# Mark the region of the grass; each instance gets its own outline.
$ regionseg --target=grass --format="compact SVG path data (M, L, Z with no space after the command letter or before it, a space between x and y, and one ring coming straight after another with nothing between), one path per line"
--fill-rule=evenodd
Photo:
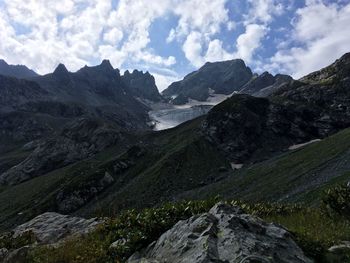
M235 198L256 201L260 200L293 202L300 201L313 204L319 200L323 190L337 183L346 181L350 179L348 163L350 156L350 129L346 129L321 141L306 146L293 151L288 151L281 155L263 162L255 164L234 172L226 179L216 183L196 189L185 195L184 197L190 199L198 198L203 199L219 194L226 198Z
M71 263L124 262L131 254L159 238L160 235L180 220L188 218L193 215L207 212L219 199L211 199L203 201L194 201L165 204L157 208L150 208L139 211L133 210L128 210L111 220L89 235L69 240L58 247L42 246L30 251L28 262L37 263ZM326 252L329 247L341 241L350 239L350 223L348 219L343 217L332 218L328 216L319 208L310 208L294 204L246 203L238 201L230 201L231 204L240 205L247 212L261 217L267 221L278 223L288 228L292 233L296 241L302 248L307 255L322 263L349 262L350 259L346 253L337 255ZM109 246L116 240L120 241L113 249Z

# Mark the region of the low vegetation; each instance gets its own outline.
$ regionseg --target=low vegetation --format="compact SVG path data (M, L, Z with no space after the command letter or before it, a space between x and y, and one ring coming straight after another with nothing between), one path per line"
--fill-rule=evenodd
M180 220L186 219L196 214L207 212L220 198L216 198L203 201L190 201L175 203L168 203L156 208L148 208L141 211L133 210L128 210L107 222L94 232L84 237L70 239L57 247L44 246L38 247L31 251L28 261L34 263L59 263L63 262L82 263L113 262L123 262L133 253L149 244ZM334 254L328 252L328 248L350 238L350 222L347 216L349 211L345 211L342 205L344 200L349 204L350 198L345 192L349 192L345 185L340 185L330 190L326 190L320 207L306 207L300 204L256 203L247 203L239 201L225 201L242 207L246 212L260 217L269 222L278 223L288 228L293 234L297 242L303 249L308 256L314 258L316 262L350 262L350 256L348 252Z

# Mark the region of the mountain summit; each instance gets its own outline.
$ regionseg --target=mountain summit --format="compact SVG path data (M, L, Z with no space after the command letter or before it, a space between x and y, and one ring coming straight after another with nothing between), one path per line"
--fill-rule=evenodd
M9 65L5 60L1 59L0 60L0 74L2 75L14 77L19 78L29 78L33 77L38 76L38 74L32 70L23 65Z
M250 68L246 66L243 60L239 59L211 63L208 62L198 70L187 75L183 80L173 83L165 90L162 93L165 97L171 100L176 104L184 104L190 99L201 101L205 101L209 97L210 93L221 94L230 94L235 91L239 91L245 83L246 84L252 77L252 72Z
M127 70L122 77L122 79L126 86L128 86L128 87L130 91L134 96L149 100L154 102L158 102L162 100L162 98L157 88L154 77L148 72L144 73L141 71L135 70L131 73Z

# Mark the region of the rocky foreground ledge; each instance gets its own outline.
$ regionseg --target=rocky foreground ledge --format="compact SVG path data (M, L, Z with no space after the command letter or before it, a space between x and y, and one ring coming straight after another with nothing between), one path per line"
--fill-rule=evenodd
M136 253L129 258L128 263L161 263L165 262L190 263L240 263L255 262L270 263L274 262L279 263L297 263L314 262L305 256L303 252L293 240L291 234L281 226L271 223L267 223L256 217L247 214L238 207L229 205L222 203L218 203L207 213L200 215L194 216L187 220L181 221L142 251Z
M0 262L9 263L13 263L26 262L26 255L29 249L35 246L42 245L57 245L64 240L73 236L84 235L94 230L99 225L104 222L95 218L87 219L65 215L53 212L46 212L17 227L10 233L0 235L0 239L22 240L24 238L32 240L32 244L28 245L12 250L0 247Z
M303 252L293 240L293 236L284 227L271 223L267 223L257 217L247 214L239 207L223 203L218 203L207 213L201 214L179 222L166 232L157 240L142 250L135 253L128 259L128 263L245 263L249 262L276 263L309 263L314 262L305 256ZM9 251L0 247L0 262L10 263L15 262L26 262L26 255L32 247L44 245L57 246L68 238L77 235L84 235L95 229L103 221L95 219L86 219L49 212L38 216L30 221L15 228L11 233L10 238L15 239L24 235L29 232L35 240L32 244ZM111 244L111 248L116 243L123 242L123 240L116 240Z

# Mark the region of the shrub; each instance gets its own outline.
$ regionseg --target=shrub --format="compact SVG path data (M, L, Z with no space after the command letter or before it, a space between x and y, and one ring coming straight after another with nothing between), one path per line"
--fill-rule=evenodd
M342 184L333 188L326 190L322 199L322 205L323 211L332 216L336 214L337 215L345 216L345 217L349 218L350 216L350 187L346 184Z

